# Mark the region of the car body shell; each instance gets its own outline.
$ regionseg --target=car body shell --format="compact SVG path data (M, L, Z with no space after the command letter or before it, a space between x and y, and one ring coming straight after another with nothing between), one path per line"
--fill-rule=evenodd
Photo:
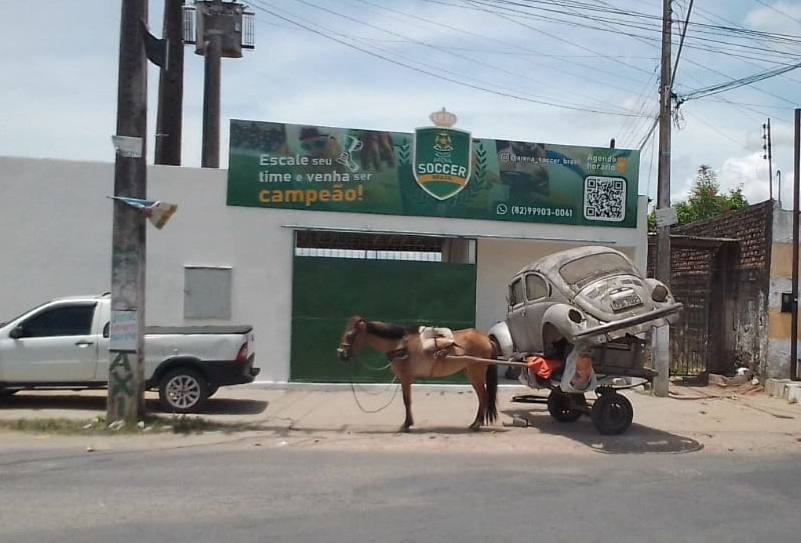
M677 320L682 305L676 302L666 286L655 279L644 277L628 257L618 250L602 246L584 246L561 251L536 260L519 271L511 280L507 296L507 315L505 321L495 325L490 331L506 356L524 353L541 353L547 355L560 345L568 344L589 347L599 346L633 337L641 337L652 328L666 325Z

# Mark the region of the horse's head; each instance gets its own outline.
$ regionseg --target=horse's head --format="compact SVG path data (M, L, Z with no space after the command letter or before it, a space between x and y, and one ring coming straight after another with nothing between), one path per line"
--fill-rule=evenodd
M362 317L356 315L350 318L341 338L339 347L337 349L337 354L340 360L347 362L354 353L358 351L357 340L358 342L359 332L365 329L366 323Z

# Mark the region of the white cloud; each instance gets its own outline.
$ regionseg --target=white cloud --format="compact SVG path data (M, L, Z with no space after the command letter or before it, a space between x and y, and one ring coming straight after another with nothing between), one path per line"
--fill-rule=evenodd
M717 173L722 194L741 186L743 194L750 203L756 203L768 199L770 189L768 181L768 162L762 158L762 153L753 153L746 156L728 158L721 166Z
M767 2L770 7L766 6L761 6L754 9L747 14L745 18L744 23L749 26L764 31L797 36L801 34L801 5L797 2L777 1L779 2Z

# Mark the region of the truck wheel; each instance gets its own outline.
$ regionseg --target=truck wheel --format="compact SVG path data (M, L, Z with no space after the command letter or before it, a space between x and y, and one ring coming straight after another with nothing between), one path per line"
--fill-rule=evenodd
M159 389L159 397L161 405L166 411L174 413L188 413L198 410L205 402L208 397L208 386L206 380L195 371L187 368L179 368L169 372L161 378Z
M606 392L598 397L594 403L591 410L591 418L593 423L600 433L608 435L613 435L623 433L630 425L633 418L633 408L629 400L624 396L616 392Z
M575 422L582 416L583 412L581 409L575 407L576 405L582 406L587 404L583 394L577 394L569 395L559 390L554 389L550 393L547 400L547 405L550 415L556 420L560 422Z

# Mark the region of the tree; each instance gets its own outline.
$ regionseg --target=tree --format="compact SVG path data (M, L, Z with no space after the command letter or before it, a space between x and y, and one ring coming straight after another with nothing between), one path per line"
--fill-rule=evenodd
M749 203L743 194L741 185L733 189L726 194L720 194L720 186L715 174L710 166L703 164L699 167L691 193L687 200L679 202L673 206L676 211L679 226L685 224L712 217L738 209L748 207ZM652 232L656 231L655 216L655 210L648 215L648 230Z

